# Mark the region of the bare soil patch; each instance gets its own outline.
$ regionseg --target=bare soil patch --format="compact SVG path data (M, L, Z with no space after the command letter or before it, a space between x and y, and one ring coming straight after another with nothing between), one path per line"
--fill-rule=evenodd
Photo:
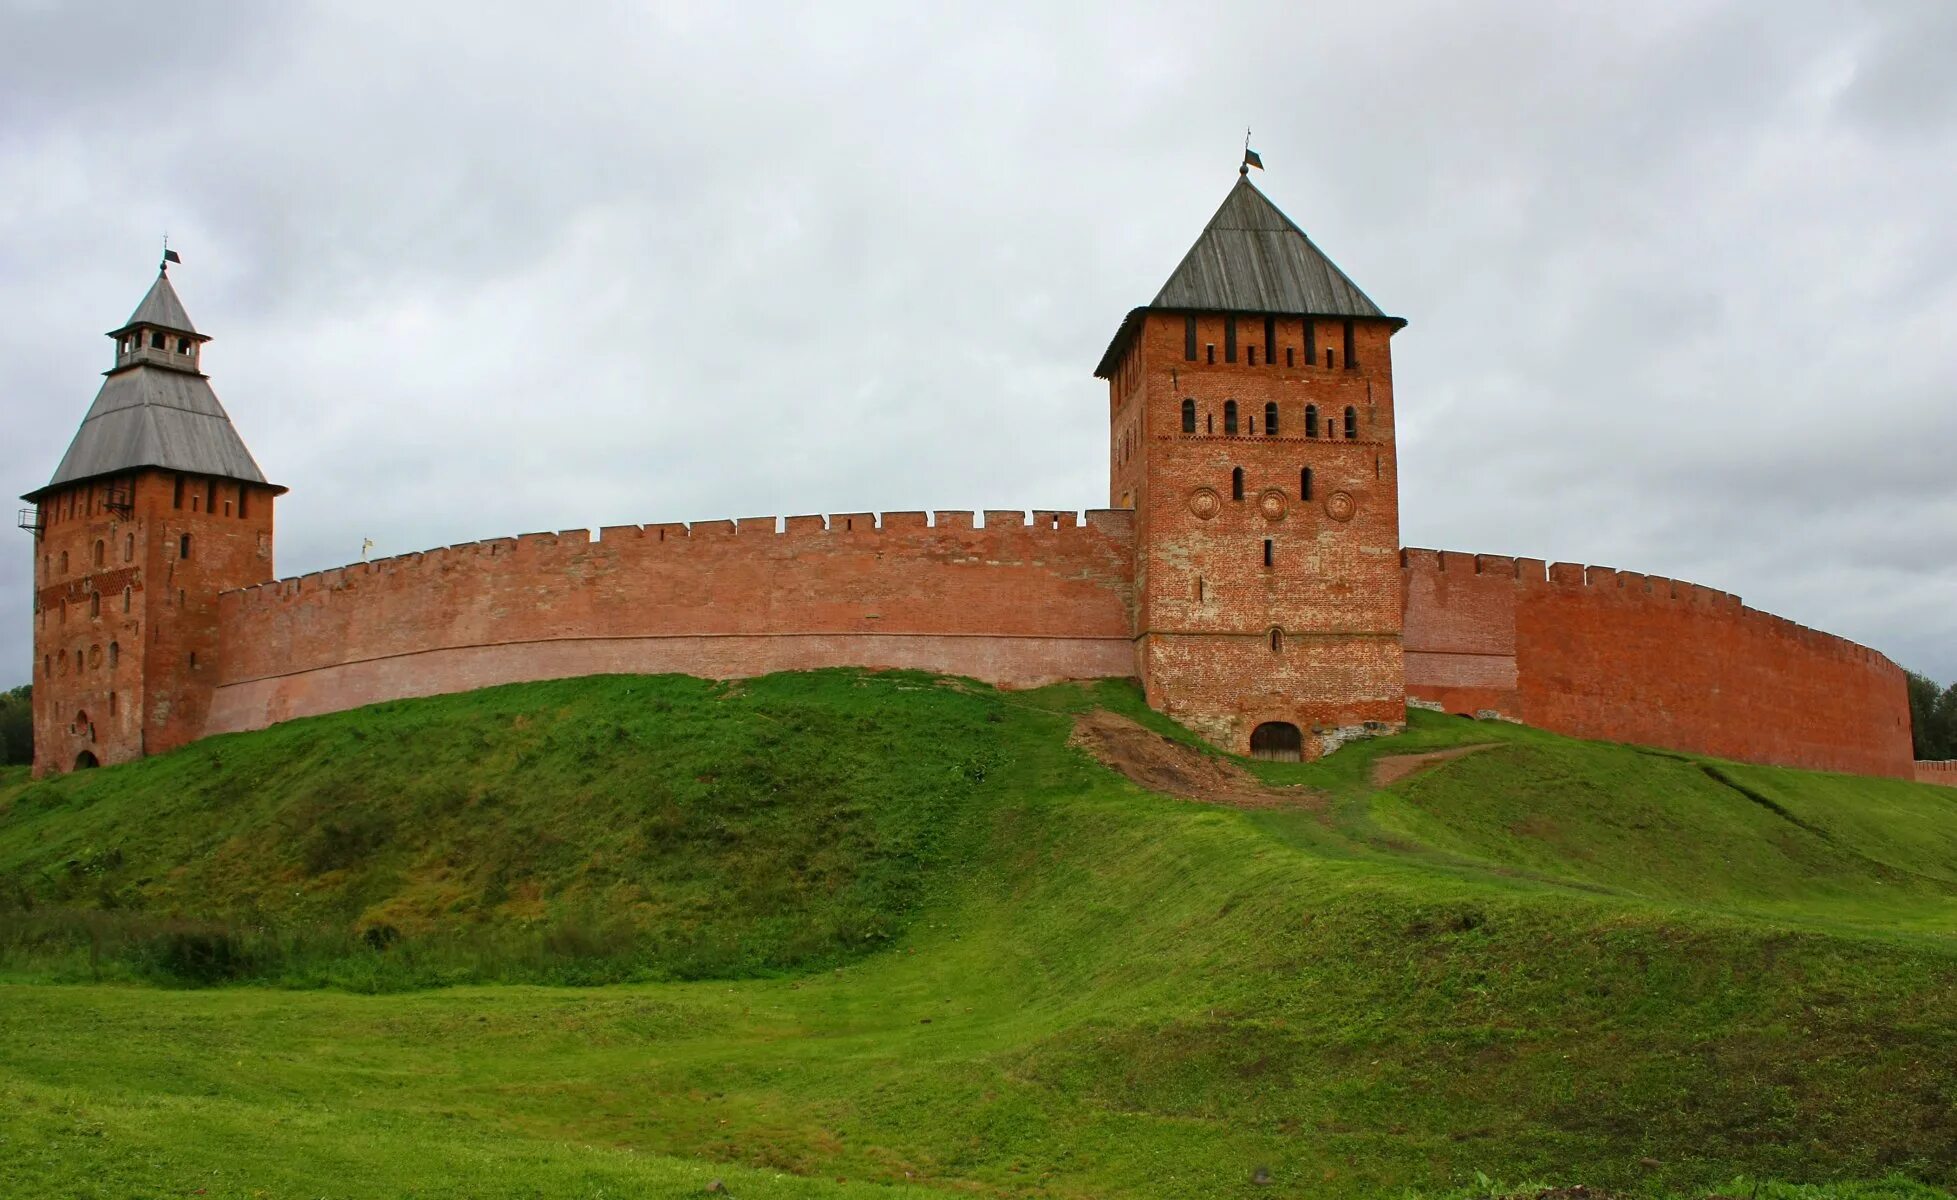
M1373 763L1371 773L1372 782L1376 786L1384 787L1408 777L1436 767L1441 763L1493 748L1496 743L1488 743L1456 747L1444 750L1422 753L1381 757Z
M1252 810L1288 809L1322 811L1326 804L1325 794L1303 787L1281 788L1266 784L1235 764L1154 732L1125 717L1101 709L1077 716L1070 742L1143 788L1188 800Z

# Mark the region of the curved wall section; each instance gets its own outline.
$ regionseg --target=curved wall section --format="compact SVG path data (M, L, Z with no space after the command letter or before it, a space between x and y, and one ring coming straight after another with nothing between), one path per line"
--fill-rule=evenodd
M1576 736L1678 749L1756 762L1908 778L1915 775L1903 671L1874 650L1743 606L1737 596L1660 577L1537 560L1408 549L1402 554L1407 692L1411 699L1465 714L1493 713Z
M474 543L362 564L227 593L220 598L222 666L207 732L232 732L385 700L467 690L502 683L613 672L676 672L723 678L827 666L914 668L970 676L1006 686L1132 675L1132 517L1126 511L1038 512L987 512L980 528L968 512L856 514L605 528L595 541L583 530Z

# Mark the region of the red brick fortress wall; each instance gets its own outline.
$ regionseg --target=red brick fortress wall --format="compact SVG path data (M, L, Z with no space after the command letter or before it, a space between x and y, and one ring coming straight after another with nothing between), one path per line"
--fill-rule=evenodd
M969 513L868 513L604 528L596 540L583 530L474 543L392 558L226 593L221 597L222 679L212 703L209 732L235 731L389 699L460 691L507 682L614 672L678 672L724 678L837 665L913 668L972 676L1006 686L1134 674L1130 512L1053 512L987 511L980 527Z
M1917 782L1953 787L1957 787L1957 760L1917 760L1914 764L1914 772Z
M1540 727L1578 736L1680 749L1748 761L1906 778L1915 776L1903 671L1873 650L1744 606L1736 596L1669 579L1574 564L1408 549L1401 556L1408 697L1468 715L1488 710Z

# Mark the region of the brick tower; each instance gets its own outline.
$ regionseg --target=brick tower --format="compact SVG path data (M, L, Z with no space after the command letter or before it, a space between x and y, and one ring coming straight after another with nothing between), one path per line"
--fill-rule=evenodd
M1276 758L1315 757L1353 736L1404 725L1397 489L1389 338L1406 322L1386 315L1249 181L1248 168L1153 302L1128 314L1094 373L1111 385L1111 503L1136 510L1136 649L1149 702L1226 748Z
M273 501L285 489L268 484L200 369L201 349L209 339L196 331L163 270L127 322L109 335L115 344L114 364L51 481L22 498L34 504L21 521L36 534L33 694L37 775L133 759L183 744L200 732L216 673L218 592L273 579Z

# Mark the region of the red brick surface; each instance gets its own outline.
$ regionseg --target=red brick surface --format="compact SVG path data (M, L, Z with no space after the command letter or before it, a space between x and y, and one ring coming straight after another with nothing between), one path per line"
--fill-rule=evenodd
M1917 782L1957 787L1957 760L1924 761L1918 759L1914 764L1914 774Z
M272 578L273 496L268 489L253 486L244 517L238 511L240 483L184 476L147 469L116 482L128 486L131 504L127 514L109 509L110 480L68 487L41 499L45 531L36 548L34 699L37 773L71 769L84 752L109 765L171 748L202 736L218 670L218 593ZM181 555L183 534L191 537L189 557ZM91 596L99 596L99 613L92 615ZM98 542L103 562L94 562Z
M1398 517L1388 321L1357 323L1358 366L1303 361L1305 331L1300 317L1275 319L1276 344L1267 352L1263 317L1199 316L1196 361L1187 358L1183 314L1152 312L1109 382L1114 452L1111 499L1137 507L1136 584L1143 679L1150 703L1223 745L1243 752L1259 722L1289 722L1309 732L1404 723L1398 584ZM1316 344L1342 353L1341 323L1318 321ZM1238 362L1225 361L1225 322L1237 322ZM1182 404L1196 402L1196 432L1183 432ZM1199 510L1205 488L1217 498L1213 516ZM1313 471L1311 499L1302 497L1300 472ZM1317 436L1308 436L1307 405L1318 411ZM1345 408L1354 409L1356 437L1345 436ZM1238 432L1228 432L1227 405L1235 401ZM1233 471L1243 470L1243 498L1235 498ZM1265 414L1276 404L1279 426L1272 434Z
M1466 714L1489 708L1532 725L1585 737L1681 749L1743 760L1909 778L1914 773L1903 671L1875 651L1749 608L1729 594L1657 577L1601 568L1408 549L1404 574L1408 695Z
M970 513L851 514L775 519L606 528L595 541L583 530L475 543L348 567L226 594L221 600L226 653L212 728L230 730L402 696L457 691L501 682L606 672L674 671L719 678L834 665L915 668L969 675L1012 687L1066 678L1133 675L1130 513L1040 513L988 512L980 529Z

